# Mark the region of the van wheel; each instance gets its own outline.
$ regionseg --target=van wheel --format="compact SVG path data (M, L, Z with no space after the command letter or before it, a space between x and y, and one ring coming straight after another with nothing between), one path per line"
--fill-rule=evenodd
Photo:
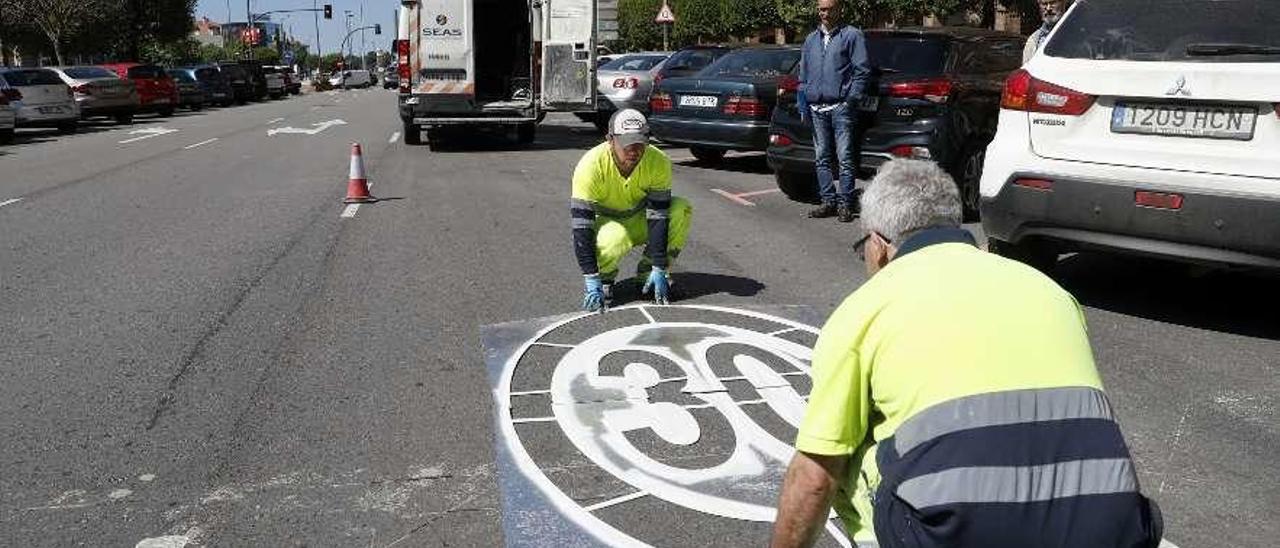
M700 147L691 147L691 154L700 162L709 165L719 165L723 160L726 152L722 150Z
M814 176L800 173L779 171L775 173L775 180L779 189L791 200L806 203L818 203L817 184Z
M417 146L422 144L422 129L416 125L410 124L404 124L403 129L403 144L410 146Z
M518 125L516 132L518 144L527 145L533 143L536 138L536 124L528 123Z
M1023 263L1047 274L1051 272L1057 264L1059 253L1059 248L1051 243L1033 238L1027 238L1017 244L1007 242L989 237L988 242L988 252Z
M986 149L986 141L967 145L958 160L952 171L960 195L965 222L977 222L980 218L980 185Z
M69 122L63 122L58 125L58 129L59 133L64 134L75 134L78 130L78 121L71 121Z

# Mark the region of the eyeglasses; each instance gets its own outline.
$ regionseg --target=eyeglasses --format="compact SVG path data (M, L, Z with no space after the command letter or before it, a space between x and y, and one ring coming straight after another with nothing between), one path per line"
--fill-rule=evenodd
M865 249L870 240L873 235L877 235L887 244L891 244L892 241L874 231L870 231L865 235L853 244L853 249L864 263L866 259L865 254Z

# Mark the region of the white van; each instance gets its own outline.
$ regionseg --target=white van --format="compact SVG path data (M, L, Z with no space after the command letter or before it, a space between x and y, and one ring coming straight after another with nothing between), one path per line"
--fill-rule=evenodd
M356 69L351 70L345 70L331 77L330 83L333 87L350 88L364 88L373 85L371 74L368 70Z
M404 125L404 143L412 145L421 143L421 131L444 126L485 126L515 130L519 141L525 143L533 141L536 125L548 111L594 112L596 108L596 21L598 0L401 0L396 48L399 73L399 113ZM478 14L484 14L483 22L473 19Z

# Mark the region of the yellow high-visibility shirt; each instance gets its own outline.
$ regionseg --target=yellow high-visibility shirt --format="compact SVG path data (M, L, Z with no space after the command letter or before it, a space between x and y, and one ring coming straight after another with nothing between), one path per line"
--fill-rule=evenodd
M624 178L619 171L612 156L611 143L605 142L588 151L577 164L572 179L572 199L593 202L598 214L610 217L626 217L644 210L648 193L656 191L670 191L672 184L672 162L658 147L649 145L641 160L629 177Z

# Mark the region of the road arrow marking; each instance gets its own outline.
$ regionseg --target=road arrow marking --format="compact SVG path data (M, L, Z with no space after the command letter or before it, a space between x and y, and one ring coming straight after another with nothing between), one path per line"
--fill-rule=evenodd
M151 127L130 131L128 135L142 135L142 136L119 141L119 144L127 144L176 132L179 130L160 127Z
M315 135L333 126L348 124L343 120L337 119L313 124L312 129L303 129L291 127L287 127L271 129L267 131L267 136L272 136L283 133L288 134L298 134Z
M23 200L23 198L14 198L16 199L11 199L1 202L0 203L0 207L2 207L17 203Z

